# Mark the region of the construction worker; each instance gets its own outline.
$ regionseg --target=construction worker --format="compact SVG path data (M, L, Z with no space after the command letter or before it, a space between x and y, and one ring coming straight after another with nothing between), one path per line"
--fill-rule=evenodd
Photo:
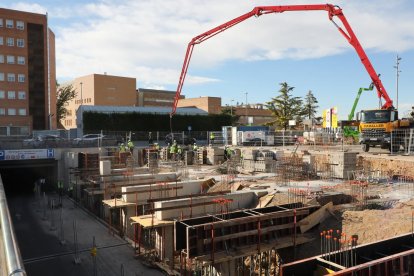
M210 132L210 145L213 145L214 143L215 138L215 134L212 132Z
M225 153L224 153L227 160L228 160L230 159L233 152L233 151L230 147L226 146L225 149Z
M134 146L133 142L129 139L127 144L127 148L128 147L130 152L132 153L133 152Z
M177 144L175 140L174 141L170 148L171 160L175 160L176 158L177 148Z
M126 150L126 148L123 142L122 144L121 142L119 150L121 152L125 152Z
M197 151L198 149L198 147L196 143L194 143L193 146L193 151Z
M181 146L179 144L177 147L177 159L180 160L182 159L182 155L183 151Z
M154 143L155 148L159 153L160 149L160 145L158 143Z

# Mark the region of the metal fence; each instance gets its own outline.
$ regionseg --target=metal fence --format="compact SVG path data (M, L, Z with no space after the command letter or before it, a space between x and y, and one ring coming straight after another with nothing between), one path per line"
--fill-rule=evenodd
M414 129L398 129L393 131L392 130L390 139L391 143L390 150L391 154L400 154L402 153L406 155L414 155Z
M27 275L24 268L20 253L18 246L17 239L15 235L8 207L5 193L2 180L0 175L0 227L1 231L0 240L0 267L1 275L19 276L23 276Z

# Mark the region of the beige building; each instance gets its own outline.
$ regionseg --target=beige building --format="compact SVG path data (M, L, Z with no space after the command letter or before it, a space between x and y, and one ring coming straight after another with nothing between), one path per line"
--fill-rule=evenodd
M56 80L55 57L55 39L54 34L48 27L48 21L46 15L18 11L0 8L0 135L29 135L33 130L56 129Z
M205 96L203 97L195 98L179 99L177 107L194 107L205 111L209 113L210 114L220 114L222 109L221 104L221 98L219 97L209 97Z
M246 124L255 125L262 125L266 123L270 122L274 119L272 115L272 112L268 109L263 108L263 105L259 104L258 105L254 105L240 106L232 107L232 110L233 114L240 116L238 122L238 124L243 125L248 125Z
M174 102L176 92L174 91L160 90L140 88L137 91L137 102L136 106L141 107L172 107L172 106ZM182 95L180 95L180 99L186 98Z
M103 106L136 106L137 101L136 84L136 79L134 78L97 74L93 74L77 78L64 85L72 84L77 93L77 97L67 104L66 108L68 112L65 119L61 121L62 125L66 129L76 128L76 112L80 105Z

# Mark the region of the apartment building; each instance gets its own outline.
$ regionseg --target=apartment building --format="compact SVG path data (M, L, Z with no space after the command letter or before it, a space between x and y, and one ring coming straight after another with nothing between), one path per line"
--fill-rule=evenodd
M0 8L0 136L11 135L29 135L33 130L56 129L56 80L55 57L55 39L54 34L48 27L47 15L24 12Z
M137 101L136 84L136 79L134 78L108 75L106 74L95 74L79 77L63 85L70 85L71 83L77 94L76 98L69 102L65 107L67 111L66 117L61 122L61 123L65 129L77 128L77 111L80 106L111 106L113 107L118 106L131 107L136 106Z

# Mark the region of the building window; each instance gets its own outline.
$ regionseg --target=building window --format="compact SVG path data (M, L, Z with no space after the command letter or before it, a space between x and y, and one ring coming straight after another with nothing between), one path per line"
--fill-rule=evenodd
M14 108L8 108L8 115L13 116L17 115L16 114L16 109Z
M4 77L5 79L4 73L1 73L0 71L0 81L4 81Z
M16 28L20 30L24 30L24 22L22 21L16 21Z
M16 42L17 46L18 47L24 47L24 39L17 39L17 44Z
M4 90L0 90L0 99L5 99L5 91Z
M0 27L3 27L3 18L0 18Z
M14 46L14 38L7 38L7 46Z
M15 62L15 57L13 56L8 55L7 58L7 64L14 64Z
M14 24L13 20L9 19L6 19L6 28L13 28L14 26Z
M25 63L25 57L21 56L18 56L17 59L17 63L21 65L24 65Z
M0 55L0 63L4 63L4 55Z
M18 82L22 82L20 83L25 82L25 75L23 74L18 74Z
M27 99L26 98L26 92L24 91L18 91L18 99L21 100Z
M5 108L0 108L0 116L4 116L5 114Z
M7 77L8 82L15 82L15 74L11 73L9 73L8 72Z
M15 91L8 91L8 99L16 99L16 95Z
M19 108L18 113L19 116L26 116L26 109L24 108Z
M2 36L0 36L0 45L4 45L4 40Z

